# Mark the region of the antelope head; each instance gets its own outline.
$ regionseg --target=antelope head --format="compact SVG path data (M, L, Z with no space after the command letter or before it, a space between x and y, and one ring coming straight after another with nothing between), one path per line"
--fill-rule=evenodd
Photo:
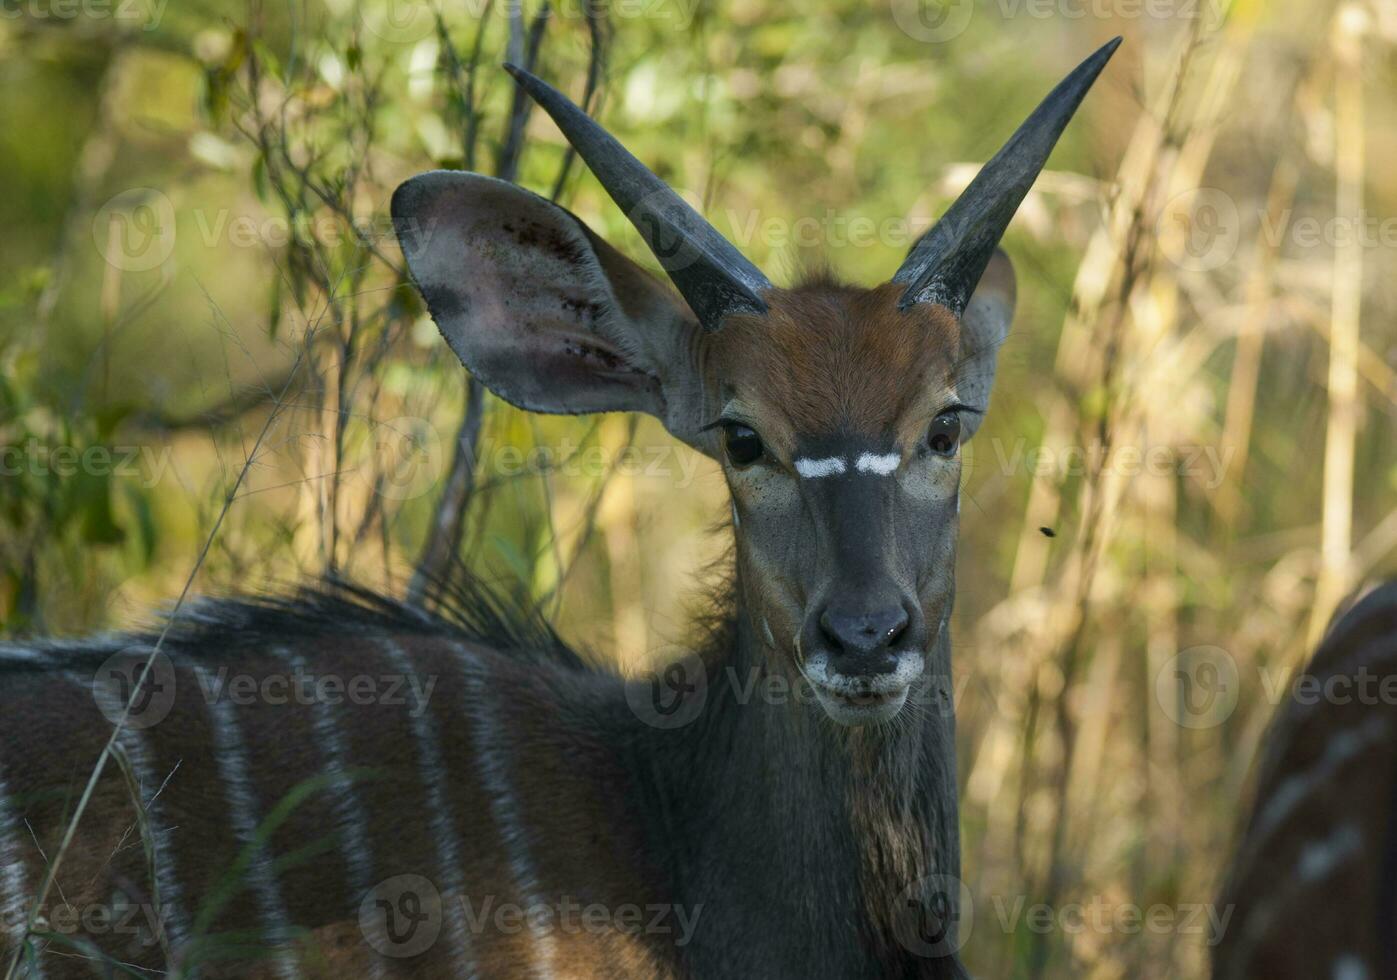
M890 720L902 709L951 610L959 506L960 446L978 430L988 406L996 353L1010 326L1015 292L1013 270L997 243L1079 103L1119 43L1117 38L1093 54L1054 89L915 246L889 281L870 289L819 281L779 289L664 183L565 96L525 71L507 66L523 89L546 110L655 253L675 291L617 252L571 213L512 184L467 172L431 172L406 181L393 196L392 213L409 267L449 345L477 379L519 408L548 413L643 411L658 417L672 434L721 463L731 492L743 632L786 677L808 679L828 717L848 726Z

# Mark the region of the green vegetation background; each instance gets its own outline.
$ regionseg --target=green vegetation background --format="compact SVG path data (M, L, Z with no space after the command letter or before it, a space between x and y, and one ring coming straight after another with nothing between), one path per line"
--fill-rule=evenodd
M1204 974L1207 917L1261 736L1285 681L1344 594L1393 569L1397 546L1397 346L1393 158L1397 17L1390 4L1119 0L918 4L910 0L625 0L588 12L570 0L539 22L537 4L342 0L279 3L27 0L0 5L0 625L0 634L77 633L135 622L178 594L230 493L233 502L196 579L199 590L275 587L331 569L400 591L432 541L468 396L465 376L404 282L385 210L395 184L428 167L509 168L513 89L496 64L537 44L538 71L580 99L595 57L595 109L616 134L781 282L816 264L858 283L877 283L1054 82L1114 33L1127 41L1071 127L1005 241L1019 272L1019 308L987 425L967 451L956 646L966 868L977 903L966 955L977 974L1171 978ZM461 549L479 573L543 605L567 636L635 671L684 641L686 585L727 548L722 474L646 420L530 418L485 397ZM554 127L538 113L525 125L517 179L561 200L636 259L644 248L583 167L570 166ZM1191 687L1219 665L1236 676L1199 715ZM1173 914L1162 928L1129 917L1157 906ZM1055 913L1044 931L1025 912L1041 901Z

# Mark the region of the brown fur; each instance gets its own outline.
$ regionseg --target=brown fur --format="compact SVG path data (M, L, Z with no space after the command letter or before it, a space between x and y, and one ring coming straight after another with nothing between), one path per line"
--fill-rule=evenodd
M871 289L839 284L823 277L789 290L774 290L766 295L770 311L765 318L735 317L710 341L712 365L743 399L758 402L767 439L777 430L788 437L844 431L873 438L884 436L891 422L901 419L930 390L945 390L952 384L959 342L959 324L951 313L940 306L919 306L902 312L896 307L904 288L891 282Z
M358 639L334 636L294 646L317 677L392 674L383 644L396 643L419 676L437 681L426 709L448 767L447 800L467 896L440 891L445 904L524 903L512 889L504 828L498 825L478 768L482 747L469 720L478 716L465 665L488 672L488 690L508 689L512 696L493 705L518 809L538 873L539 896L611 909L658 900L628 814L627 777L616 764L615 747L574 737L565 756L551 750L570 696L535 668L488 649L451 640L404 635ZM0 725L3 771L25 838L26 880L36 887L57 848L92 762L111 730L90 692L91 670L6 672ZM184 914L192 920L226 881L241 848L230 822L231 801L218 760L211 708L187 663L176 662L174 707L160 723L126 738L138 742L149 763L140 795L147 804L159 788L161 865L178 880ZM411 959L381 958L366 945L357 916L363 895L349 881L333 794L323 786L307 795L269 837L266 852L277 861L281 897L291 921L305 926L293 954L306 977L371 976L367 966L376 959L390 977L452 977L447 923L430 951ZM333 709L352 765L364 767L354 782L373 850L372 882L418 873L443 884L417 738L405 708L344 702ZM156 889L142 846L134 800L118 764L110 762L44 907L47 916L113 907L115 895L139 904L151 903ZM307 780L323 775L327 756L314 728L312 705L268 703L259 698L235 708L260 822ZM557 976L664 976L644 938L607 930L555 931ZM201 960L198 974L206 978L275 976L258 933L261 925L255 887L244 879L206 931L239 951L237 962ZM528 930L500 931L489 918L486 928L468 937L481 977L514 977L531 955ZM130 931L80 927L75 936L125 964L158 971L168 962L162 946ZM251 677L283 676L288 662L271 649L201 657L215 673L222 664ZM49 979L93 976L91 960L59 942L49 942L42 963Z

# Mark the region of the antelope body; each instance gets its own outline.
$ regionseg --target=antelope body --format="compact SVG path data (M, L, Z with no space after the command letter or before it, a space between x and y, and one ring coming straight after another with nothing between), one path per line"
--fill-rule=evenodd
M411 179L394 194L393 215L410 269L448 343L475 376L510 403L539 412L647 411L679 438L722 462L732 495L736 566L729 591L690 657L638 683L587 666L541 626L457 581L425 610L338 585L281 600L208 600L182 612L136 695L148 725L129 724L34 924L28 915L89 768L132 691L103 682L118 651L116 674L149 656L149 637L8 649L0 660L0 929L27 977L85 976L103 956L134 969L210 976L836 978L955 977L960 873L948 632L959 507L959 444L978 428L1014 303L1014 275L997 241L1116 42L1092 55L1053 91L910 254L891 282L868 290L821 279L780 290L615 141L557 92L522 71L515 78L551 115L654 250L679 295L606 244L568 212L515 186L472 174L440 171ZM86 921L73 930L62 906L153 910L156 926L122 932Z
M180 695L160 723L121 735L140 793L113 768L81 829L83 845L67 862L41 931L87 940L119 962L164 970L167 946L201 975L509 977L896 975L908 953L884 929L922 866L897 863L956 851L955 787L949 711L894 738L837 733L808 714L800 728L781 723L778 706L752 698L745 641L726 627L709 639L705 674L689 677L702 704L678 704L679 725L665 730L649 683L624 686L586 667L541 628L530 634L479 630L469 598L432 615L340 588L276 603L205 602L170 647L170 671L159 682ZM37 728L48 743L41 754L4 753L6 789L76 784L110 730L90 683L116 644L70 649L54 646L7 656L0 745L33 745ZM12 935L39 882L75 799L68 791L22 799L3 825L6 921ZM263 697L297 672L378 682L374 699ZM92 963L55 938L30 976L92 976ZM310 788L239 876L233 869L276 805ZM197 921L231 873L236 889L206 929ZM417 914L435 941L422 951L404 938ZM404 897L390 883L404 874L428 881ZM409 672L418 680L395 697L385 682ZM137 819L152 824L153 859L142 848ZM391 914L360 913L365 900L388 902ZM260 690L257 699L237 694L238 677ZM111 909L112 926L93 920L98 908ZM550 917L551 927L533 929L526 917ZM284 956L256 949L282 943Z
M1333 624L1315 657L1290 685L1291 696L1268 732L1258 773L1254 809L1245 826L1219 905L1232 912L1232 920L1214 950L1214 976L1219 980L1263 977L1278 980L1369 980L1397 976L1397 581L1373 590Z

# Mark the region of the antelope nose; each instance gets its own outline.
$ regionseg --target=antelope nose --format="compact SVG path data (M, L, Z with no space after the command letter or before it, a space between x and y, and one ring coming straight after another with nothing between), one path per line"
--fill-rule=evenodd
M864 610L855 611L832 605L826 607L819 619L821 629L835 654L868 655L892 649L907 631L910 621L909 612L901 604L870 611Z

